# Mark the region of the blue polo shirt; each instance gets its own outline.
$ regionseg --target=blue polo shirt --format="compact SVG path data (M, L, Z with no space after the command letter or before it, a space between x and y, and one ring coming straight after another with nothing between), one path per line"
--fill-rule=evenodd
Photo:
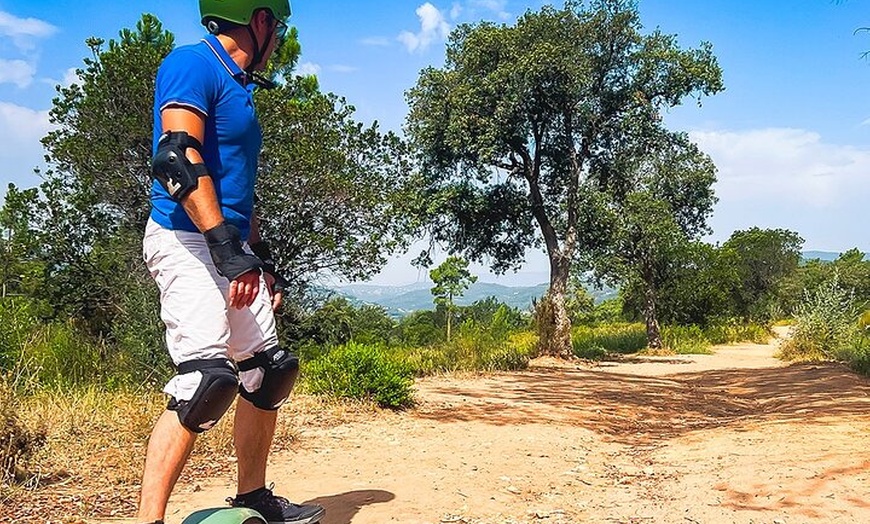
M258 157L262 143L261 129L257 121L253 100L253 84L247 84L245 74L231 58L215 36L209 35L197 44L176 48L164 59L157 73L154 104L153 152L156 152L157 142L163 131L161 111L169 106L190 107L206 117L202 156L209 173L214 182L218 199L224 219L239 228L243 239L247 239L250 229ZM198 228L194 225L180 203L172 199L160 183L154 180L151 192L151 219L167 229L197 232Z

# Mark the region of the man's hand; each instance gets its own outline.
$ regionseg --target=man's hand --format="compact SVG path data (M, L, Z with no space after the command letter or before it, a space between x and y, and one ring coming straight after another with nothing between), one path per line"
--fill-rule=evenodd
M239 230L234 226L224 222L217 226L204 232L209 249L211 257L219 274L227 278L230 282L228 297L229 306L239 309L250 306L259 292L259 280L263 264L259 258L244 251L242 247Z
M277 271L269 245L266 241L260 240L250 245L252 251L263 263L262 269L265 280L272 299L272 305L273 311L277 310L281 303L284 290L288 288L289 282Z
M259 270L253 270L242 274L230 282L228 296L229 306L241 309L248 307L253 303L259 292L260 276Z

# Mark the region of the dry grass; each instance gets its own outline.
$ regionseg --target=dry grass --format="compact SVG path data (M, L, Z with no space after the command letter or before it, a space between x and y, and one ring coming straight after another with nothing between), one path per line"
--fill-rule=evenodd
M28 472L17 484L0 483L0 522L17 523L69 524L93 517L132 516L135 512L138 496L138 488L148 436L153 423L165 407L165 396L157 393L125 392L107 392L90 389L73 393L43 392L33 396L15 399L18 409L18 418L23 428L45 428L45 445L25 464L20 465ZM374 412L376 408L369 404L331 401L317 397L297 395L282 409L272 451L290 448L297 442L297 428L315 425L330 426ZM202 435L180 481L184 483L219 475L234 476L235 463L232 445L232 410L214 429Z

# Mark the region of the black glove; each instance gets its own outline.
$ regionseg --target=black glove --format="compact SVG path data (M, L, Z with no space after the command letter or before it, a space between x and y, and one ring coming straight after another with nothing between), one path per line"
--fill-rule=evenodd
M241 236L238 228L223 221L221 224L204 232L204 236L207 242L211 256L219 274L232 281L248 271L259 270L263 267L263 263L255 256L247 253L242 249Z
M274 260L268 243L262 240L250 245L251 249L263 263L262 267L264 272L269 274L274 278L275 282L273 288L273 292L282 292L289 287L289 283L286 278L277 272Z

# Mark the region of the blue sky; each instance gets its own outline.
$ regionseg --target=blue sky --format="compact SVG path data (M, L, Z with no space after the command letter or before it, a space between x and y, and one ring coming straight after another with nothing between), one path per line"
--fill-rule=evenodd
M720 199L710 223L714 230L709 241L722 242L735 230L755 226L796 230L805 240L805 249L841 251L854 247L870 252L870 241L864 212L870 201L870 62L861 55L870 49L870 33L855 30L870 25L870 2L859 0L754 0L640 0L639 7L646 30L657 28L678 36L682 46L697 46L702 40L711 42L724 72L726 91L704 101L702 107L690 102L665 116L670 128L686 131L715 161L720 173L715 191ZM357 118L367 123L377 119L385 129L400 130L406 113L404 95L423 67L443 65L445 36L458 23L490 20L510 23L525 10L539 8L544 2L493 0L313 2L294 1L291 23L298 28L303 49L300 70L318 75L322 89L344 96L357 108ZM70 82L88 51L83 42L89 35L113 39L122 27L133 27L143 12L155 13L181 44L195 42L201 35L197 1L167 0L129 2L0 0L0 193L9 181L27 187L38 184L31 170L41 162L42 152L39 140L49 129L48 116L55 84ZM497 278L476 266L482 280L514 284L536 283L548 280L544 256L531 252L527 266L520 273ZM410 256L396 258L373 282L400 284L414 282L423 275L409 265Z

